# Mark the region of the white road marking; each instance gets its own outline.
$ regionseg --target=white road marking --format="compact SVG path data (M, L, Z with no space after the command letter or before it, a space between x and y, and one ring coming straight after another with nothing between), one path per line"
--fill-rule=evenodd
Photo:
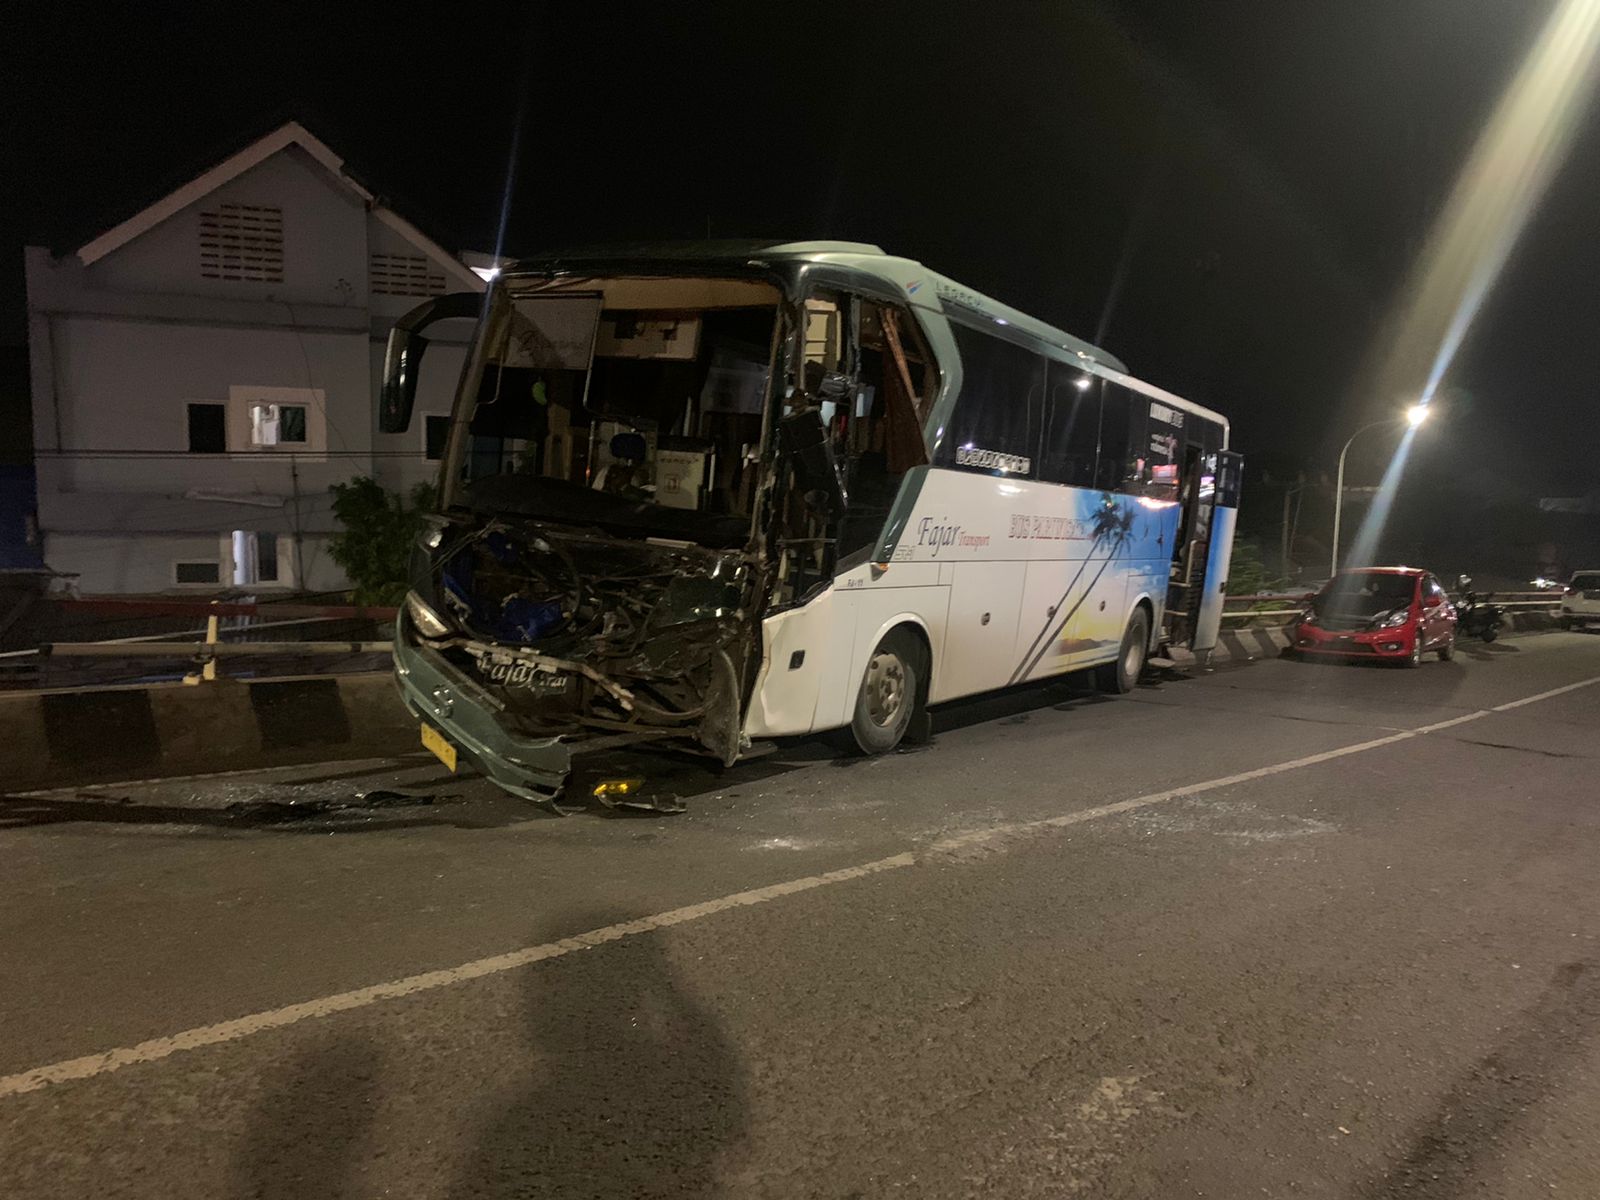
M31 1092L51 1085L100 1076L131 1065L158 1061L179 1053L242 1039L259 1033L501 973L629 937L698 920L734 908L763 904L789 895L915 865L923 856L907 852L863 864L766 886L596 929L552 942L265 1011L112 1050L61 1061L0 1078L0 1099ZM1048 818L999 826L933 842L927 849L938 855L1035 830L1067 827L1343 758L1447 729L1600 683L1598 676L1487 709L1354 744L1215 779Z
M1595 683L1596 679L1588 679L1493 707L1492 712L1504 712L1560 695L1582 689Z
M787 895L912 865L917 861L911 853L903 853L869 863L750 890L581 933L567 938L449 967L192 1029L127 1047L67 1060L0 1078L0 1098L30 1092L49 1085L101 1075L133 1064L157 1061L178 1053L231 1041L303 1021L490 976L657 929L694 921L733 908L765 903Z

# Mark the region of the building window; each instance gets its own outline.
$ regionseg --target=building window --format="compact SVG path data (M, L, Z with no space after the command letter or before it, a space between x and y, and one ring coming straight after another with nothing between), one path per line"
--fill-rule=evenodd
M226 405L218 403L191 403L187 405L188 423L188 450L192 453L217 454L226 452Z
M440 461L444 456L451 419L447 416L427 415L424 420L425 438L425 455L428 461Z
M278 538L275 533L260 532L255 535L256 547L256 581L262 583L275 583L279 581Z
M179 561L174 563L174 582L180 585L219 585L221 575L219 561Z
M224 542L232 564L232 581L235 586L244 587L260 584L276 584L280 582L279 557L279 536L275 533L244 530L234 530Z
M200 213L200 274L205 279L283 283L283 229L282 210L279 206L226 203Z
M436 268L424 256L373 252L370 256L369 265L371 291L375 294L403 296L427 296L443 293L447 284L442 271Z
M250 411L251 444L255 446L304 445L307 440L307 411L305 405L275 404L251 404Z

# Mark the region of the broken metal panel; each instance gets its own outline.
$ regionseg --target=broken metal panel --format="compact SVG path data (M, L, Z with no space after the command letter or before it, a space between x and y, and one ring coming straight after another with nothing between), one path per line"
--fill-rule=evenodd
M631 732L662 734L728 764L737 759L753 640L753 578L742 553L618 538L507 520L495 520L441 538L434 571L440 616L453 631L444 637L423 637L408 623L408 636L431 653L435 670L471 683L498 726L513 737L556 738L576 746L587 738Z

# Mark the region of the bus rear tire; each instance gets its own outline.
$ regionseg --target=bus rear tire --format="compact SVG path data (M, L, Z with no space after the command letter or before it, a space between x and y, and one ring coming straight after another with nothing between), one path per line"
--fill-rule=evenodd
M1116 694L1124 694L1132 690L1142 674L1148 650L1149 632L1149 619L1144 609L1140 608L1135 610L1124 633L1116 660L1095 668L1095 681L1100 690Z
M864 671L850 727L856 744L863 753L870 755L889 753L898 746L915 724L919 732L926 723L924 707L923 652L916 639L903 629L895 629L885 636L874 651Z

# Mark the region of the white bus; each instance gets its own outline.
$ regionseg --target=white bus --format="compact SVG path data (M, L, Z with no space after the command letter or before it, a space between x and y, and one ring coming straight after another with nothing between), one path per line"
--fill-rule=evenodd
M1136 379L1105 352L879 248L842 242L632 248L541 259L503 270L486 296L441 296L404 317L391 334L379 418L386 433L406 429L427 342L420 332L435 320L477 318L444 449L438 510L419 541L395 645L397 681L429 744L450 766L465 757L509 791L540 800L559 795L575 751L638 741L694 750L731 764L760 740L845 728L868 754L928 736L930 704L1088 668L1105 689L1125 692L1164 643L1208 651L1217 635L1240 476L1224 417Z

